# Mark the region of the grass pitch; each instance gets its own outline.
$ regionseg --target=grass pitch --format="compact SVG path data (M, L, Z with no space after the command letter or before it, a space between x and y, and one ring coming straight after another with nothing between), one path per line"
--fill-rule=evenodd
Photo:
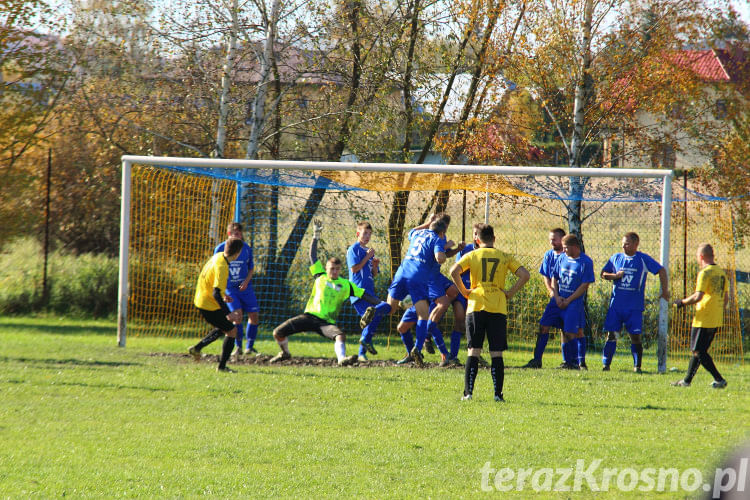
M543 370L529 371L506 369L505 404L494 403L489 370L480 371L473 402L460 402L464 370L418 369L392 366L352 367L240 364L236 374L217 373L213 362L194 363L184 354L190 339L129 338L127 349L116 348L114 323L45 318L0 318L0 496L9 498L48 497L361 497L366 498L503 496L553 498L590 498L598 495L585 480L577 492L573 476L559 485L560 473L547 479L543 469L575 468L579 459L587 466L602 460L592 477L601 489L604 468L633 468L638 474L648 468L698 469L708 484L711 472L729 448L748 438L750 407L750 366L718 366L730 383L724 392L709 388L710 376L701 369L690 388L673 388L668 383L683 376L686 362L670 362L679 372L656 375L653 351L646 354L644 375L632 374L631 360L618 353L610 373L599 372L599 353L589 352L589 372L558 371L550 368L559 362L559 347L550 341ZM703 494L702 483L694 493L683 488L644 492L648 482L631 483L625 475L620 486L613 476L606 497L685 498ZM333 357L333 344L316 336L293 335L289 345L294 356ZM483 492L482 469L488 461L493 469L511 468L515 478L498 485L513 488L506 494L495 489L495 474L486 475ZM377 359L399 359L403 348L379 341ZM506 352L506 366L519 366L527 360L528 352ZM270 355L278 350L265 331L256 348ZM519 469L532 469L520 489L517 479ZM205 350L216 355L219 341ZM573 491L550 491L559 486Z

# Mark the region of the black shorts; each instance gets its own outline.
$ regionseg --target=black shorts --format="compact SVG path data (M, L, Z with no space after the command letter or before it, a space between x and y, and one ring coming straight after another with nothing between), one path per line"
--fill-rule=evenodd
M274 333L282 337L287 337L295 333L309 331L317 333L324 337L333 340L339 335L344 335L339 327L311 314L305 313L289 319L284 322L275 328Z
M503 351L507 350L507 316L501 313L495 313L484 311L476 311L468 314L466 318L466 330L468 348L482 348L486 334L490 351Z
M691 351L708 351L718 329L718 328L691 327L691 338L690 347Z
M210 311L204 309L198 308L199 312L208 323L217 328L225 332L228 332L235 328L234 324L226 318L226 316L221 309Z

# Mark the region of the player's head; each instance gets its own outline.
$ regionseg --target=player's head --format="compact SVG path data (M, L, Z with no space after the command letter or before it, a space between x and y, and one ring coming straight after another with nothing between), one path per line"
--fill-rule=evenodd
M436 214L434 220L440 220L444 222L447 228L450 225L451 219L450 215L444 212L442 212Z
M554 251L558 252L562 251L562 240L566 233L563 229L558 227L550 230L549 235L549 241L551 246Z
M329 279L336 280L339 276L341 271L342 263L340 259L336 257L331 257L326 263L326 273Z
M372 227L370 223L366 221L357 223L357 240L361 245L366 246L369 242L371 238L372 232Z
M232 238L243 239L243 232L242 234L243 229L241 223L237 222L233 222L228 224L227 229L227 233L228 237Z
M622 246L623 250L626 255L631 256L635 254L637 250L639 243L639 237L637 233L633 232L627 232L623 237L622 242Z
M577 258L580 254L581 251L580 246L580 242L576 235L572 234L568 234L562 238L562 247L567 256L573 258Z
M243 247L243 241L240 239L231 237L226 240L224 248L224 255L228 260L232 261L236 259L239 255Z
M705 243L701 243L698 247L696 256L699 263L708 265L714 263L714 251L712 245Z
M444 220L440 219L434 219L430 224L429 229L439 235L444 235L447 230L448 226Z
M477 229L478 234L478 238L481 246L489 247L493 246L495 239L494 230L491 225L482 223Z
M473 225L473 229L472 240L478 247L480 241L479 238L479 231L480 227L484 225L484 223L476 223Z

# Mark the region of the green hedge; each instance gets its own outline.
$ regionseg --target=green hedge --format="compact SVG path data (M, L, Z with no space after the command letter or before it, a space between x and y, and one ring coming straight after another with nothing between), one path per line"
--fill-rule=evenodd
M112 317L116 312L116 306L118 271L118 260L99 254L72 255L61 251L51 252L48 259L48 299L45 304L43 293L43 256L40 244L31 237L14 241L4 246L0 255L0 314L25 314L46 311L58 314L100 317Z

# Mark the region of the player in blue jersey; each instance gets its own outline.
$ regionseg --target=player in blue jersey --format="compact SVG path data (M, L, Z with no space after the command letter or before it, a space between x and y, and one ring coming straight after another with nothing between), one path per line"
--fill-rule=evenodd
M641 373L641 367L643 348L641 340L645 285L648 273L658 274L660 281L662 298L669 300L668 276L665 268L650 256L637 250L639 245L639 236L633 232L628 232L622 239L623 252L614 254L606 263L600 274L602 278L613 282L611 299L604 324L608 337L603 349L603 370L608 372L616 349L617 335L624 325L630 336L635 373Z
M368 222L360 222L357 226L357 241L347 249L347 266L349 270L349 280L367 292L370 296L375 296L374 283L374 278L379 272L380 261L375 256L375 249L368 247L372 234L372 225ZM352 296L350 299L354 308L364 321L366 315L372 314L372 320L364 326L362 332L358 357L358 361L367 362L367 353L378 354L371 340L384 314L374 314L382 311L386 314L390 311L390 307L386 303L382 304L379 311L377 307L373 309L371 304L360 298Z
M409 234L410 244L408 250L399 267L389 288L387 301L391 308L391 312L395 310L399 302L409 295L412 300L417 313L416 334L416 343L410 354L418 366L423 366L423 357L421 352L426 338L431 327L429 320L429 283L439 272L440 266L447 259L447 253L452 245L447 244L445 237L451 218L445 214L436 214L423 224L412 229ZM451 255L456 253L455 248Z
M559 257L553 270L552 276L553 299L557 307L551 310L549 315L545 315L539 323L546 326L553 326L563 329L563 354L566 359L566 368L579 369L585 369L586 338L583 334L585 319L584 296L590 283L594 282L595 278L592 260L581 251L580 243L576 235L568 234L562 240L564 254Z
M549 338L550 325L547 319L557 307L554 298L554 292L552 285L553 270L559 257L563 254L563 250L562 239L566 234L564 230L560 228L554 228L549 233L549 242L551 247L544 255L538 272L543 276L543 282L550 298L541 319L534 352L534 357L525 365L521 368L542 368L542 357ZM563 367L568 365L565 352L563 349ZM564 344L564 338L561 338L561 343Z
M227 303L230 311L235 313L237 320L235 324L238 333L235 339L235 346L232 356L238 358L242 352L243 329L242 324L244 311L248 313L248 322L244 331L247 342L244 354L258 354L253 345L257 336L259 321L259 306L251 282L254 271L253 253L250 245L243 240L243 225L237 222L233 222L228 225L227 230L228 237L242 240L244 244L239 257L230 263L226 295L232 298L232 301ZM214 250L214 254L224 252L225 242L221 242Z

